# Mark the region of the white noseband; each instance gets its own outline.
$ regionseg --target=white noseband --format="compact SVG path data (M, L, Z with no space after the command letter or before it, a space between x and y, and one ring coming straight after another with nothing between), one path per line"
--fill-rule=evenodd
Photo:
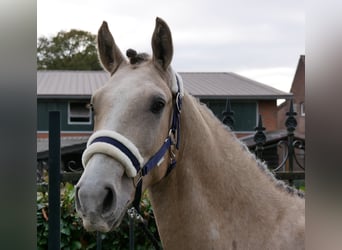
M143 163L143 159L139 151L135 145L128 139L122 135L114 131L106 130L99 130L92 134L88 140L86 149L83 153L82 158L82 163L85 168L89 160L94 154L99 153L107 155L115 159L121 163L124 167L126 173L128 177L135 177L137 173L137 167L140 169L140 167ZM107 142L104 142L98 139L103 137L109 138L113 139L121 144L129 150L133 154L137 161L135 165L139 164L139 166L134 166L134 161L128 157L126 153L124 153L120 147L114 146Z

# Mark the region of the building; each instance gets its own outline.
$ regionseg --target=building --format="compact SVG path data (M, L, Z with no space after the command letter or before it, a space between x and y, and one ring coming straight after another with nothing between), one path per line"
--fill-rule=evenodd
M297 147L294 152L295 154L296 160L294 163L294 171L302 171L305 166L305 55L300 55L295 73L291 87L290 92L294 95L292 100L293 104L293 110L297 113L295 117L297 124L294 134L296 142L300 142L301 147ZM278 106L278 130L287 130L285 125L287 117L286 114L290 108L290 99ZM288 164L286 167L288 168Z
M264 125L270 130L275 130L277 127L277 112L276 99L291 99L291 94L283 92L268 86L233 73L181 73L184 83L184 87L189 93L198 98L210 108L221 119L226 106L226 99L230 100L234 114L236 125L233 130L240 134L253 133L256 125L257 119L259 113L263 115ZM106 72L100 71L38 71L37 76L37 107L38 111L37 132L37 138L46 138L48 127L48 110L60 110L62 119L61 126L62 132L62 136L87 136L92 130L92 125L91 112L87 107L90 101L90 97L95 90L100 87L108 80L109 76Z
M79 156L84 149L87 139L92 132L93 124L91 110L86 106L90 103L90 98L93 92L104 84L109 79L109 74L103 71L37 71L37 148L38 160L46 159L48 147L48 115L50 110L59 110L61 114L61 132L62 160L65 166L74 165L79 166L80 162L74 162L73 158L80 158ZM197 73L185 72L181 73L184 83L184 88L191 94L207 105L219 119L223 118L222 112L225 111L227 99L230 100L232 109L234 112L234 130L238 137L253 134L257 123L258 115L262 114L264 122L264 126L269 130L275 130L277 127L277 99L289 99L293 95L233 73L209 73L199 72Z
M289 171L290 169L288 161L284 162L283 161L286 155L288 155L288 146L285 145L288 143L288 133L286 125L287 115L290 110L291 100L293 103L293 109L297 114L293 117L296 119L297 125L294 131L293 138L295 145L294 153L293 157L295 157L293 168L294 171L303 171L305 166L305 56L301 55L299 59L296 71L293 80L290 92L293 94L293 98L287 100L278 106L277 111L277 125L275 129L269 129L268 125L264 124L266 128L265 134L266 140L263 146L264 147L263 158L270 168L276 168L283 162L284 166L281 170ZM254 150L256 146L253 135L248 135L240 138L251 150Z
M297 113L296 118L297 122L296 133L301 137L305 138L305 55L301 55L298 62L297 67L292 84L290 91L293 95L293 107L295 112ZM278 129L285 129L286 112L288 112L290 106L290 102L291 101L287 100L278 107Z

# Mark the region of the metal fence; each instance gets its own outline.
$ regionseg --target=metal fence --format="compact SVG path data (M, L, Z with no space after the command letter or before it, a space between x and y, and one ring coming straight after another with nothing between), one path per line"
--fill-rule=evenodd
M266 151L272 149L277 155L277 164L269 169L275 174L276 178L288 181L289 185L293 185L295 180L305 180L305 139L295 137L295 131L297 126L296 113L293 107L293 102L291 99L288 112L286 114L287 118L285 122L285 126L287 131L286 135L277 140L272 143L267 144L267 137L265 133L266 128L263 126L262 117L259 113L258 125L255 128L255 133L253 139L255 144L249 147L251 151L255 153L256 157L261 160L267 162L267 158L265 154ZM231 108L230 101L227 99L226 106L226 110L222 111L223 117L222 122L227 125L230 129L234 131L234 112Z

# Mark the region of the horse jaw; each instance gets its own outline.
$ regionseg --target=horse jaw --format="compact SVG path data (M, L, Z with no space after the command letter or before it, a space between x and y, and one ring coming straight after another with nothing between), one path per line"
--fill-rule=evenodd
M94 231L107 232L116 228L119 226L129 206L133 199L135 190L132 179L125 175L123 167L113 159L103 154L95 154L89 161L79 181L76 186L76 211L82 219L84 228L88 231Z

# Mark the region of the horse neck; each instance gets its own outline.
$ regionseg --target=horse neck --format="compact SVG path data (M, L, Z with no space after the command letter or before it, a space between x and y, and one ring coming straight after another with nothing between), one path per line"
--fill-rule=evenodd
M186 94L184 98L181 122L181 140L180 151L177 157L177 165L170 175L149 189L159 231L164 244L171 244L173 237L179 233L180 226L183 235L179 238L187 239L192 244L205 244L209 244L208 237L217 237L222 233L236 235L241 224L256 223L261 220L265 223L271 223L269 214L273 213L276 206L282 209L286 207L285 203L293 197L276 188L265 173L261 171L255 159L235 137L232 133L228 132L221 123L205 106L201 105L192 97ZM204 241L184 232L200 231L202 227L206 228L201 236ZM210 235L206 235L210 226ZM246 216L250 219L246 222ZM185 242L181 244L189 244Z

